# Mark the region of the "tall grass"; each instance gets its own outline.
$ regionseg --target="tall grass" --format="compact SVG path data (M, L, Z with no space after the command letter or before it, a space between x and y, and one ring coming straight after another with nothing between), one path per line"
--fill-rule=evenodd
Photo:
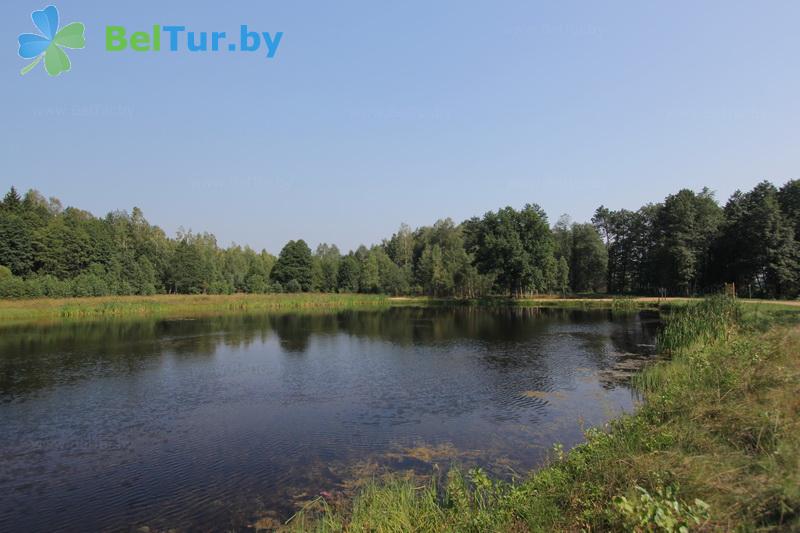
M680 309L666 317L666 325L657 338L657 348L661 353L673 355L677 352L689 349L698 344L710 344L722 338L727 338L736 326L741 315L741 309L734 298L722 295L718 295Z
M305 293L307 294L289 294L181 295L121 296L54 299L0 300L0 323L39 320L95 318L134 316L191 316L260 311L273 309L286 310L341 309L378 306L417 305L457 305L551 307L569 309L610 309L614 312L634 312L640 309L667 309L693 305L690 299L666 299L622 297L606 298L544 298L513 300L498 298L475 300L438 299L425 297L410 297L394 298L382 295ZM754 316L769 317L776 309L792 317L800 308L800 303L759 301L745 304L744 309Z
M229 295L176 295L132 296L58 299L0 300L0 323L40 320L122 317L131 316L174 316L187 317L208 315L276 310L302 310L325 309L331 310L367 307L387 307L390 299L381 295L351 294L307 294L303 294Z
M632 378L633 385L640 391L645 393L664 390L669 381L681 387L689 386L688 380L700 374L696 372L698 366L707 365L706 355L717 343L727 341L741 326L742 308L734 298L722 295L717 295L696 303L680 306L664 316L665 326L656 338L657 351L670 359L648 366Z
M630 312L638 310L642 307L642 303L635 298L631 297L626 297L623 296L619 297L614 297L612 300L612 310L616 312Z

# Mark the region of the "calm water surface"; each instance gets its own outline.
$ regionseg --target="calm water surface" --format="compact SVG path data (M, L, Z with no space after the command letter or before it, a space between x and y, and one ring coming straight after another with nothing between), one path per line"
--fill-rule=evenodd
M159 320L8 327L0 329L0 531L129 531L145 525L155 530L243 530L262 518L284 519L323 490L335 497L346 492L353 481L386 470L410 470L429 475L433 464L479 465L504 478L538 465L555 441L570 446L580 441L583 427L598 425L633 407L634 397L622 378L638 361L651 355L658 318L644 313L622 316L600 311L450 308L394 308L386 310L307 315L238 316L190 320Z

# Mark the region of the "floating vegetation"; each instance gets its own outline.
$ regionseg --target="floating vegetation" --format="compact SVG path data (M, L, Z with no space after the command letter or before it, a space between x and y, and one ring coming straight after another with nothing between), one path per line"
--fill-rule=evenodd
M552 399L561 400L565 399L567 397L564 393L557 391L546 391L528 390L521 393L522 396L528 398L536 398L546 400Z

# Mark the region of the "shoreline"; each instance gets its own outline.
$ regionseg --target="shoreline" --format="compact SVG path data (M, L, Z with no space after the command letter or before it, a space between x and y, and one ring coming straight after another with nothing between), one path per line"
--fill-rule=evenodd
M150 317L173 318L193 318L268 311L331 310L385 307L388 301L385 296L353 294L271 294L267 295L235 294L231 295L165 295L143 296L113 296L55 299L0 300L0 326L10 324L17 325L26 323L110 318L137 318Z
M468 300L414 296L391 297L384 295L349 293L299 293L295 294L267 294L116 296L51 299L47 298L0 300L0 326L30 322L137 317L189 318L231 314L278 311L302 311L388 308L394 306L509 306L578 309L607 309L617 311L630 311L679 307L703 300L699 298L619 297L603 295L592 297L557 297L549 296L515 299L500 297ZM739 300L749 309L764 309L789 312L800 310L800 301L762 300Z

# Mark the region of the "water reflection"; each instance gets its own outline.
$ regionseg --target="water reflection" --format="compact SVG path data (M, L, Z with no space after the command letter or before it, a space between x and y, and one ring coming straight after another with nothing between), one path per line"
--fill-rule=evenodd
M127 529L133 524L185 528L205 524L212 528L243 528L263 512L285 518L304 497L353 485L354 473L373 467L430 469L430 462L461 460L508 472L508 464L520 469L534 467L554 441L573 443L581 438L581 424L596 425L632 406L631 394L615 373L620 364L649 354L658 320L650 314L615 316L608 312L519 308L400 308L378 311L232 316L185 320L147 320L6 327L0 333L0 482L0 529L47 530Z

